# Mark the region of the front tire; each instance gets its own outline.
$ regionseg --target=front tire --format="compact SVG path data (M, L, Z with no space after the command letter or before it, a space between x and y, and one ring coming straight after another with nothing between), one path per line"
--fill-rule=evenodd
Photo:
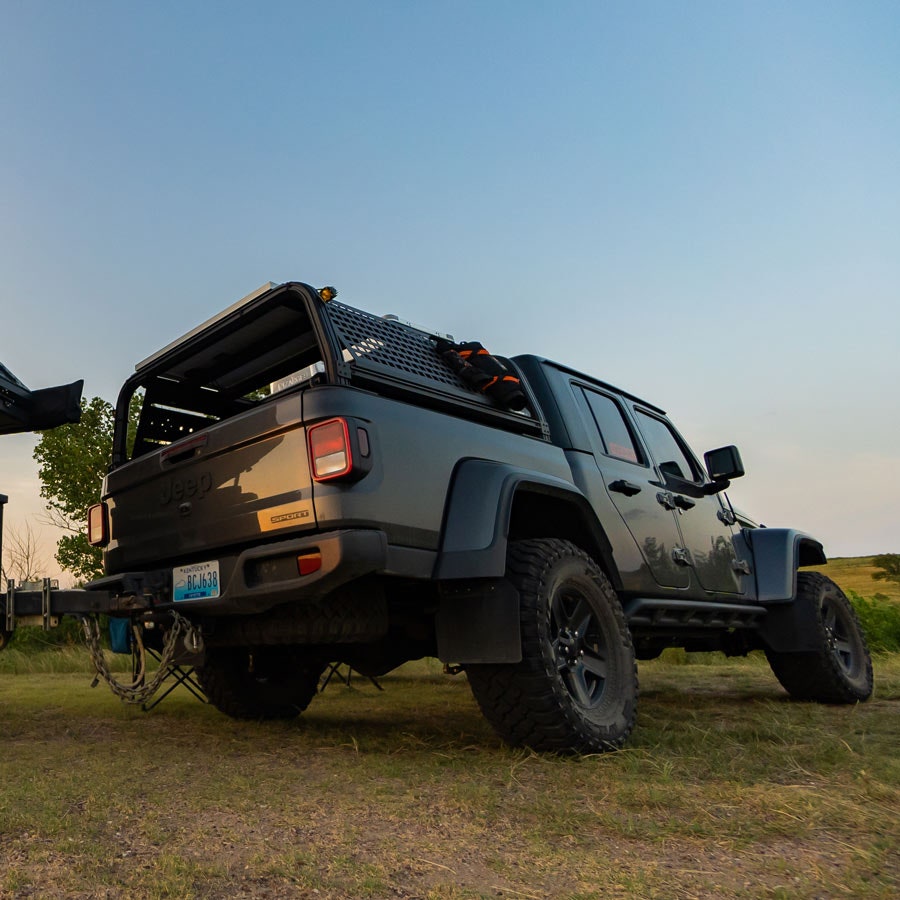
M556 539L531 539L510 544L506 578L519 590L522 660L515 664L466 665L472 692L486 718L501 737L513 746L527 746L539 751L597 752L619 748L628 739L636 717L638 686L634 649L621 605L607 577L592 559L570 542Z
M871 657L857 616L846 596L832 580L818 573L802 572L797 575L797 596L795 602L807 628L811 631L818 646L816 650L809 652L779 652L766 649L766 655L775 676L793 699L826 703L847 704L868 700L873 690L873 673Z
M209 648L204 664L196 669L196 675L209 701L224 714L237 719L294 719L307 707L317 691L319 680L325 668L325 663L310 659L300 648L291 646L269 646L255 649L242 647Z

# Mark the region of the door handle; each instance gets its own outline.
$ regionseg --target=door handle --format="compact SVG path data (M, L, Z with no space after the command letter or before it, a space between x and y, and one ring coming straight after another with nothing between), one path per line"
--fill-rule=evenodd
M679 548L677 547L672 550L671 554L674 564L682 566L691 566L691 561L689 551L684 548Z
M683 510L688 510L696 506L696 502L682 495L675 495L673 501L676 506Z
M665 508L673 511L676 507L675 501L673 495L669 492L658 492L656 496L657 501Z
M609 484L609 490L621 493L627 496L631 496L635 495L641 491L641 487L628 481L623 479L619 479Z

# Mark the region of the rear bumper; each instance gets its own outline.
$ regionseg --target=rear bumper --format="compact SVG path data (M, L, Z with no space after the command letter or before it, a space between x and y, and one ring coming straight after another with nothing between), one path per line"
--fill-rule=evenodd
M322 597L344 584L370 573L385 570L389 547L383 531L358 529L337 531L267 544L248 549L237 555L218 557L224 591L216 598L173 602L172 568L117 574L100 579L87 586L89 590L105 591L118 596L126 595L145 602L147 606L156 609L176 609L206 615L244 615L258 613L287 602ZM317 552L321 555L321 566L317 571L301 577L297 567L296 557ZM201 560L179 560L178 565Z

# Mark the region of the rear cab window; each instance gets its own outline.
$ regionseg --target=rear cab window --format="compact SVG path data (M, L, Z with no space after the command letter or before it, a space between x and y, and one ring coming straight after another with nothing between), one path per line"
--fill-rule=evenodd
M587 402L601 439L602 447L607 456L644 466L645 461L638 442L629 425L619 404L612 397L587 388L581 388L582 392Z

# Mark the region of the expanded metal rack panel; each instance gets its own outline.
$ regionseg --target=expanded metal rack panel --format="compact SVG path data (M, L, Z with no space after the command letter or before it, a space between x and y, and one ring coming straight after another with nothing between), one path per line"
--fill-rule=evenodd
M332 301L325 309L344 345L361 368L371 368L372 364L391 372L403 372L425 380L461 389L465 393L476 397L480 396L457 378L446 366L436 352L435 345L427 334L394 320L384 318Z
M522 431L544 433L543 423L535 412L537 405L526 384L524 384L529 403L529 409L517 413L495 405L491 400L465 383L446 365L437 352L434 340L424 332L398 321L383 318L332 300L324 309L343 347L353 382L365 381L368 376L380 384L393 383L408 390L412 387L431 396L436 400L453 401L483 410L490 415L508 421ZM512 364L504 360L514 372L518 373Z

